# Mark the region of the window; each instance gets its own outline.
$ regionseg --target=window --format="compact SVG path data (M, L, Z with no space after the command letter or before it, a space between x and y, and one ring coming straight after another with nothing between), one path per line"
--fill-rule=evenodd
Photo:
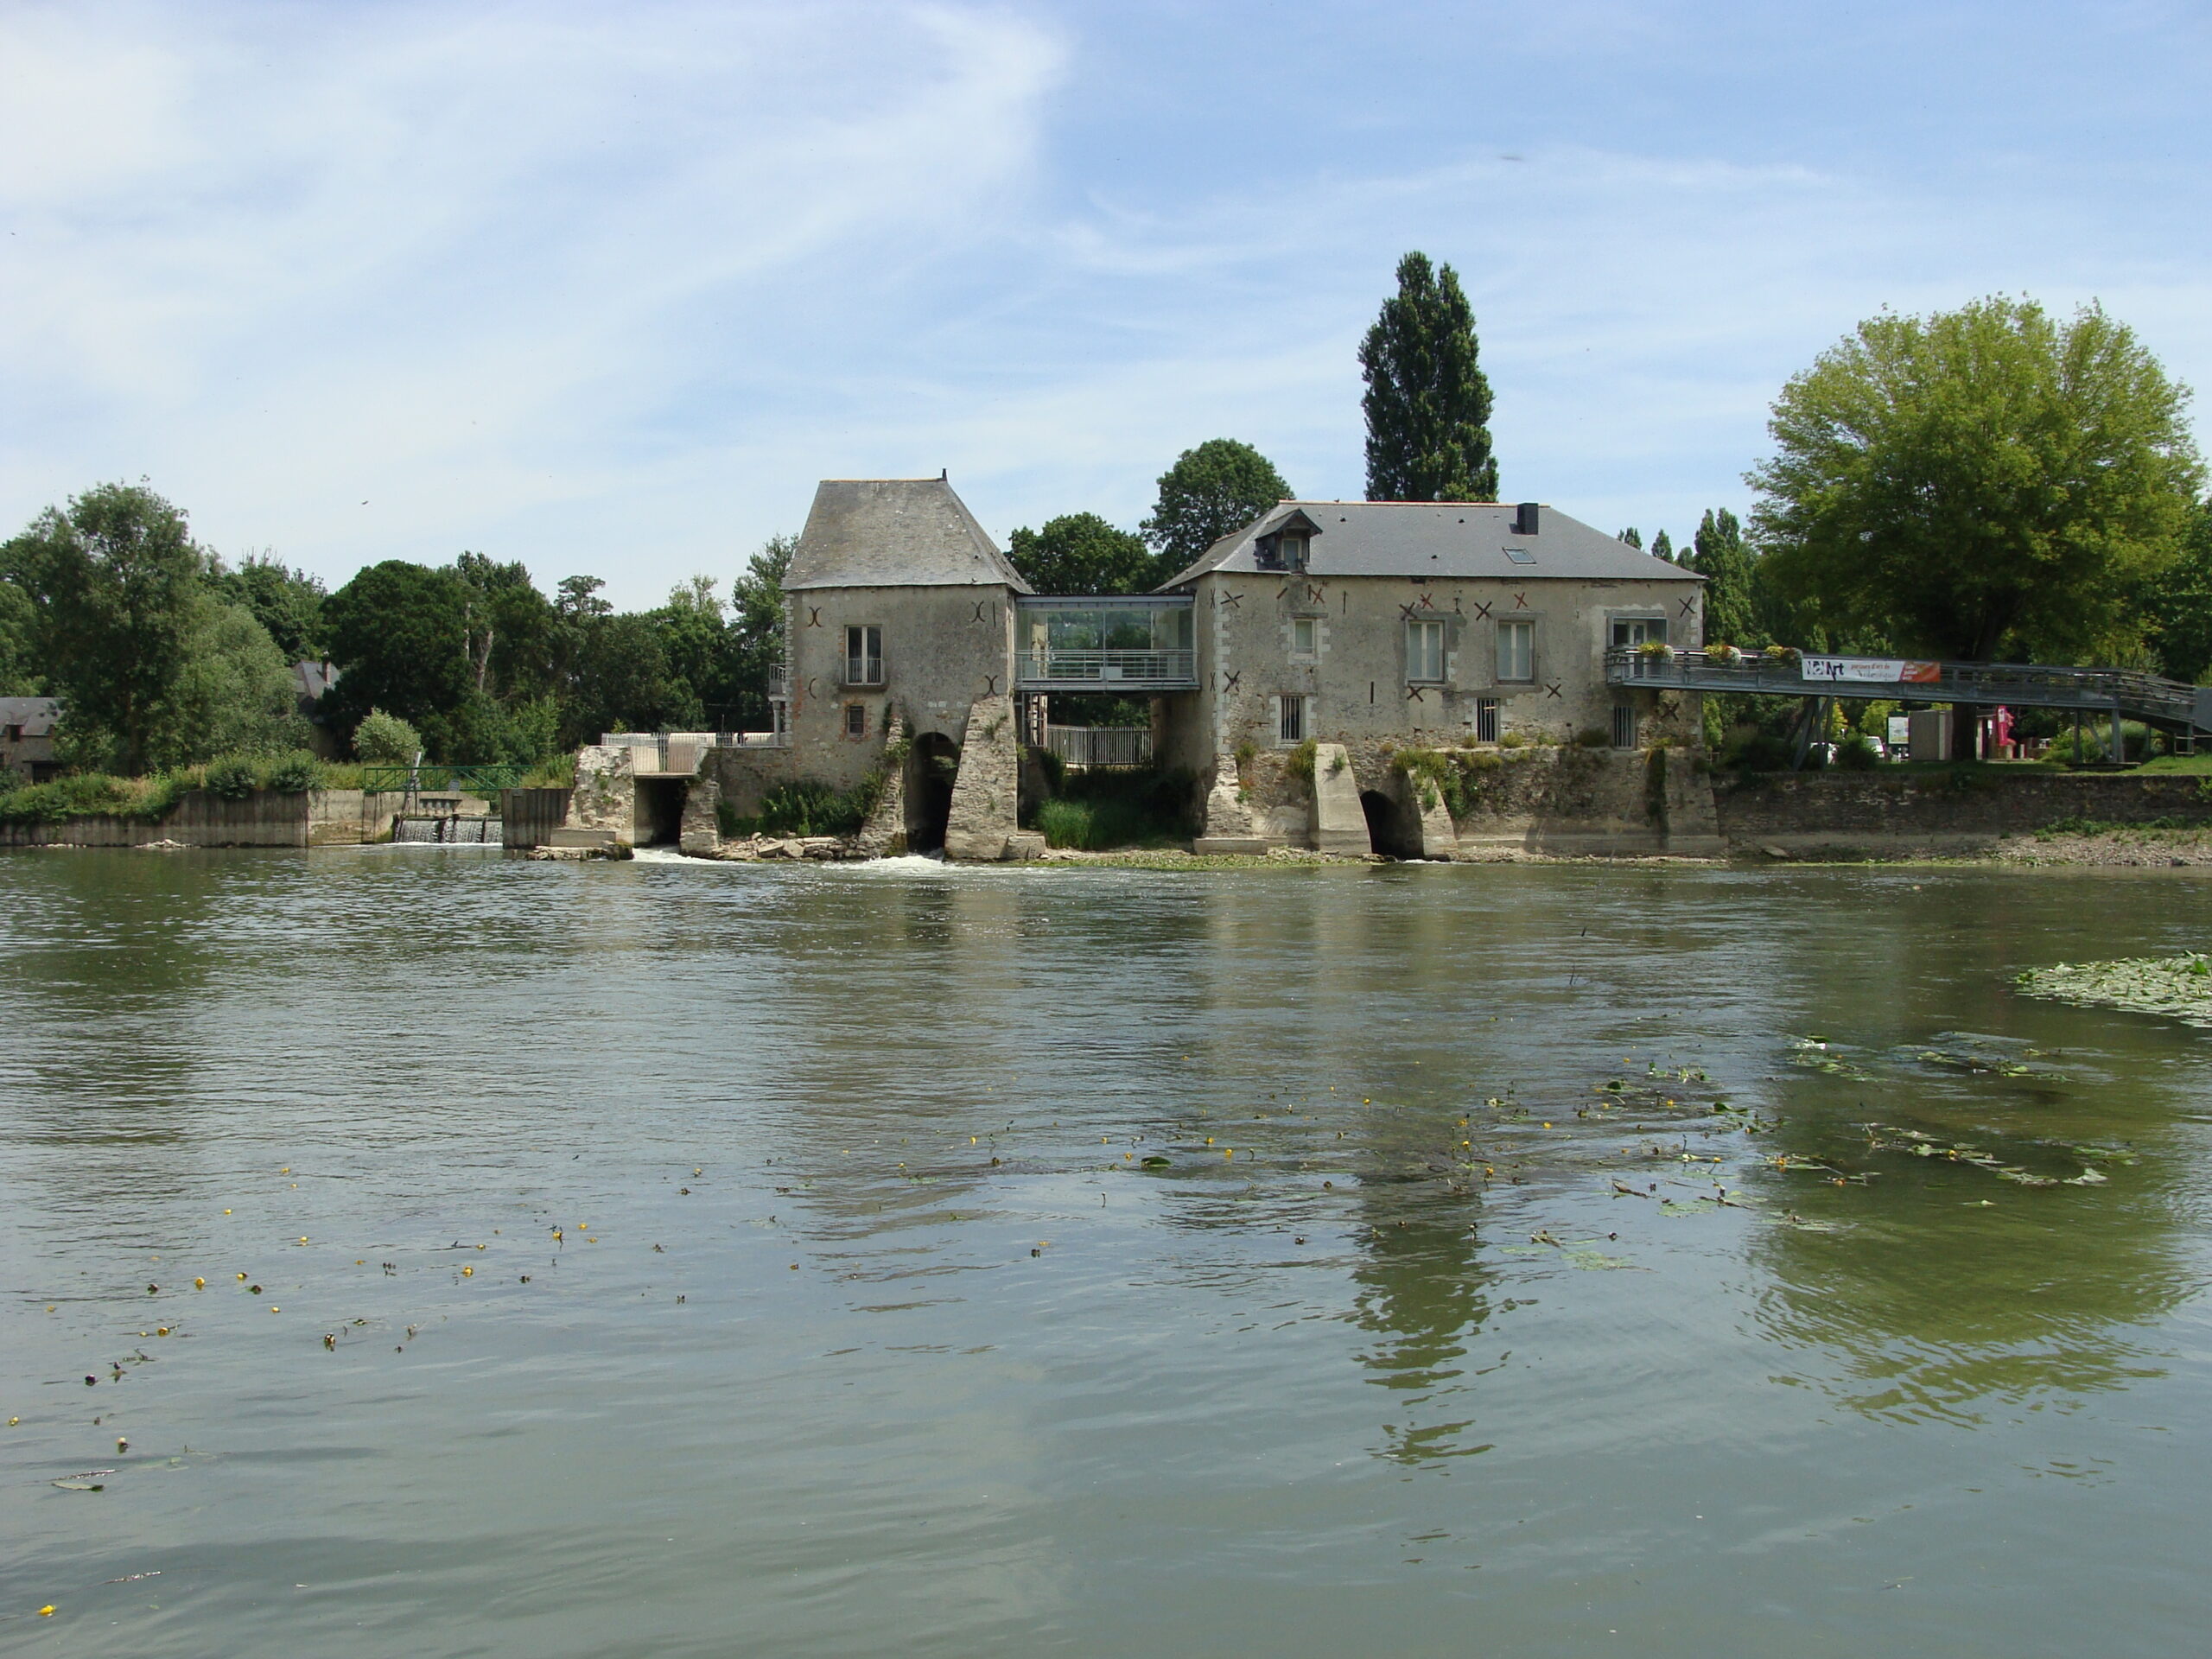
M1478 742L1497 743L1499 734L1499 702L1494 698L1482 698L1477 700L1475 733Z
M1301 570L1305 568L1306 550L1306 537L1301 533L1286 533L1281 540L1281 556L1285 568L1291 570Z
M1308 697L1286 695L1279 698L1279 741L1285 746L1294 746L1303 742L1306 737Z
M846 627L846 666L844 683L849 685L880 685L883 683L882 631L880 626L855 626Z
M1318 620L1312 618L1295 618L1291 624L1291 648L1294 656L1311 658L1317 654Z
M1611 741L1614 748L1630 749L1637 747L1638 725L1637 711L1631 703L1615 703L1611 710Z
M1665 643L1667 635L1667 625L1664 618L1616 618L1611 620L1610 644L1612 648L1637 647L1649 643Z
M1518 565L1533 565L1535 562L1535 556L1532 550L1522 548L1508 546L1503 550L1510 562Z
M867 735L868 723L868 711L865 703L854 702L844 705L844 734L850 738L863 738Z
M1411 683L1439 683L1444 679L1444 624L1440 621L1412 621L1408 624L1407 643L1408 658L1407 678Z
M1523 620L1509 620L1499 623L1497 677L1502 682L1525 682L1534 679L1533 652L1534 623Z

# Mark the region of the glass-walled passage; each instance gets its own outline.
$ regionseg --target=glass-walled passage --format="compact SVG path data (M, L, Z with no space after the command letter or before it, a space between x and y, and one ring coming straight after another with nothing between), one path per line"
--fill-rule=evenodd
M1173 690L1195 687L1193 601L1187 595L1038 598L1018 602L1016 615L1016 684L1027 690L1073 689L1112 683L1131 689Z

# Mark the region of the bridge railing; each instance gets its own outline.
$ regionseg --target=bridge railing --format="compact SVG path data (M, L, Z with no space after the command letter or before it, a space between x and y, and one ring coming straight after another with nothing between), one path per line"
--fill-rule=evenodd
M1047 685L1130 683L1132 688L1195 686L1195 652L1189 649L1114 648L1098 649L1045 647L1016 652L1014 680L1018 688Z
M2009 664L1898 663L1910 678L1807 677L1802 656L1669 648L1662 652L1625 646L1605 653L1606 678L1610 683L1675 687L1692 690L1762 692L1769 694L2114 711L2184 725L2204 725L2212 710L2197 688L2140 671L2117 669ZM1878 659L1833 658L1859 669L1876 669Z

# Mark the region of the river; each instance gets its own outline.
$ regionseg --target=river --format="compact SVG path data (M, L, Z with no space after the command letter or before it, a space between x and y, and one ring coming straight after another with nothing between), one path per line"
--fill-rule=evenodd
M2026 966L2202 946L2212 888L2185 871L1395 866L1238 871L535 863L469 849L276 853L21 852L0 857L0 1652L151 1656L1225 1655L2170 1655L2198 1649L2212 1405L2204 1301L2212 1036L2144 1017L2022 1000L2007 982Z

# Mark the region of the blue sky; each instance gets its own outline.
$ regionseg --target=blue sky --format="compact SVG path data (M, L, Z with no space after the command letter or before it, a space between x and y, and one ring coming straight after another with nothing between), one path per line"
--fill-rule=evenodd
M1545 499L1601 526L1688 531L1705 505L1742 507L1775 391L1862 315L2024 291L2060 309L2098 297L2192 385L2212 385L2211 10L2201 5L1257 4L878 4L67 3L0 7L0 527L99 480L148 477L226 556L267 549L335 582L379 557L443 562L465 547L526 562L543 583L589 571L624 605L652 604L694 571L727 580L766 534L799 526L817 477L950 474L994 533L1081 509L1134 526L1178 451L1216 435L1256 443L1303 495L1357 497L1363 485L1357 344L1408 247L1455 264L1476 306L1505 496Z

